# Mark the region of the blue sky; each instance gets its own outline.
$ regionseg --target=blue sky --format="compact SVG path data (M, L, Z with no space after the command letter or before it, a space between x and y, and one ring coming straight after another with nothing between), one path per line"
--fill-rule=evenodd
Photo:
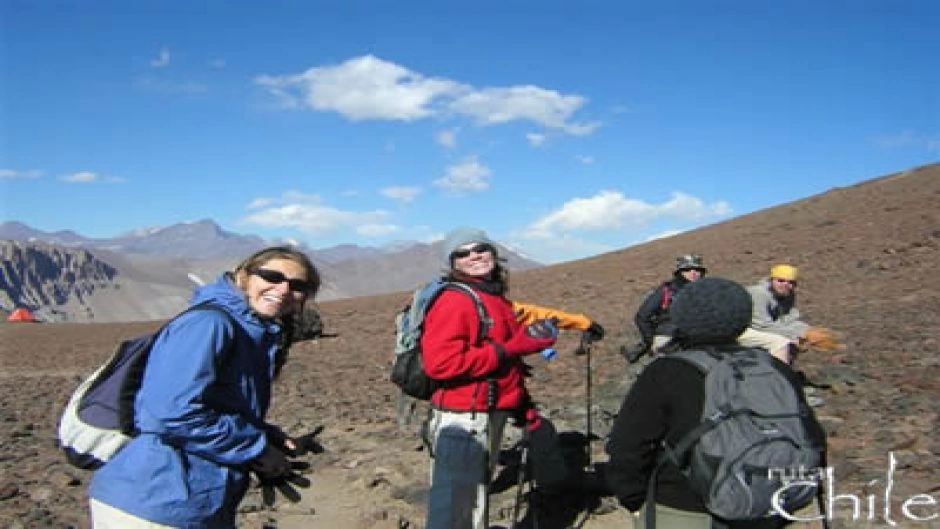
M71 229L90 237L108 237L140 228L211 218L227 230L303 241L316 248L342 243L377 246L400 240L433 240L457 225L471 225L545 263L559 262L613 250L940 159L940 3L932 1L807 1L571 2L424 2L0 1L0 220L16 220L46 231Z

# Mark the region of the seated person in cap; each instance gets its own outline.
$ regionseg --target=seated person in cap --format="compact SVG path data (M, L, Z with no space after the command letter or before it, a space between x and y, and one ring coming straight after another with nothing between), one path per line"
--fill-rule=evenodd
M632 348L625 346L620 350L630 363L635 363L645 354L651 351L657 352L672 339L674 327L671 321L669 310L672 301L679 292L687 285L696 281L706 274L707 270L700 255L688 254L677 258L672 278L662 283L646 297L637 311L634 320L641 337L641 342Z
M798 269L794 266L787 264L778 264L771 268L769 277L747 288L753 305L751 322L748 329L737 339L739 343L746 346L764 348L781 361L792 364L798 351L808 348L814 348L825 351L831 351L842 347L829 329L811 326L802 320L800 313L796 306L796 296Z

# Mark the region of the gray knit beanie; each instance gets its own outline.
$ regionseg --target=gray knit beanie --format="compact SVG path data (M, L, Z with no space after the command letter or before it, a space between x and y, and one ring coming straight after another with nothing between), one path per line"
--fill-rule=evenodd
M489 239L484 231L479 229L467 227L459 227L448 233L444 239L442 246L442 258L444 263L447 268L451 267L450 256L459 247L474 243L485 243L491 245L495 252L497 249L495 243Z
M722 344L735 342L737 338L750 325L752 314L752 300L745 288L733 281L718 277L707 277L690 283L679 291L669 310L672 321L676 329L676 336L688 344Z

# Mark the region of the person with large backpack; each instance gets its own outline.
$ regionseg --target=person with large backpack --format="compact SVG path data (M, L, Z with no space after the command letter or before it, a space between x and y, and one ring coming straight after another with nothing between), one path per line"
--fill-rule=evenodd
M427 375L438 383L430 398L431 414L428 428L434 457L432 465L426 529L483 529L488 522L488 487L506 420L530 401L525 385L525 370L522 357L538 353L554 344L558 331L550 322L539 320L527 326L517 322L511 302L505 297L506 271L499 259L497 247L481 229L457 228L445 237L442 247L447 281L467 286L482 303L484 311L478 311L474 299L460 288L442 290L427 312L420 341L422 362ZM481 312L488 321L480 322Z
M645 368L631 387L614 422L605 448L610 458L605 471L609 487L624 507L639 514L636 526L640 529L708 529L722 527L757 529L783 527L785 520L780 514L810 507L813 500L822 497L818 483L788 482L787 478L825 468L825 433L805 399L797 372L762 349L743 347L735 342L751 320L751 298L742 286L725 278L704 278L685 288L671 308L678 349L662 355Z
M634 321L641 338L640 342L633 347L625 346L621 349L621 353L630 363L634 363L650 352L656 353L673 338L674 326L670 317L670 307L673 300L683 288L705 276L707 270L700 255L694 254L688 254L677 257L672 277L659 285L646 296L635 314Z
M281 363L283 320L302 310L305 301L314 297L321 283L318 271L306 255L290 247L270 247L253 254L213 283L196 289L191 304L213 310L190 310L173 319L158 333L149 352L141 384L134 401L135 436L92 475L89 491L92 528L97 529L132 529L174 527L194 529L234 529L238 506L248 489L252 472L263 484L276 485L284 494L289 480L300 487L310 484L297 474L289 457L308 448L264 420L271 401L273 380Z

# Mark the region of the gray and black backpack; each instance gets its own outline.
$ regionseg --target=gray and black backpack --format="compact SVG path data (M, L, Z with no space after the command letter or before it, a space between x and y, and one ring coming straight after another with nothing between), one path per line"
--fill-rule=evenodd
M668 460L685 474L711 514L726 520L755 520L783 512L792 513L819 498L820 484L812 480L798 479L794 476L816 475L824 461L824 440L814 438L812 430L818 427L815 416L796 386L784 375L765 350L753 348L685 350L668 353L668 358L676 358L693 364L705 375L704 400L700 424L673 446L666 444L663 456L651 480L647 503L652 506L655 496L655 483L659 467ZM652 529L656 522L648 517L656 509L647 509L647 527Z

